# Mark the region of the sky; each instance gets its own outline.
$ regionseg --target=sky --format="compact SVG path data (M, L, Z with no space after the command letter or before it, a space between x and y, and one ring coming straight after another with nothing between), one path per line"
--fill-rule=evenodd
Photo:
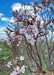
M34 1L32 0L28 1L30 0L1 0L0 3L0 13L2 13L4 15L2 16L10 19L12 15L11 13L12 9L12 5L15 3L21 3L25 2L26 3ZM6 26L6 24L3 20L2 22L0 18L0 26Z
M4 17L6 17L10 19L12 15L11 13L12 9L12 5L15 3L23 3L23 2L27 4L28 3L30 2L31 3L35 0L1 0L0 3L0 13L2 13ZM0 26L6 26L6 23L2 21L1 20L0 18ZM38 0L39 3L41 0Z
M7 26L9 20L11 19L12 15L11 13L13 9L15 3L16 6L16 3L23 3L23 2L27 4L27 3L32 2L34 1L32 0L1 0L0 3L0 39L6 38L6 33L4 31ZM12 8L12 6L13 6L13 7Z

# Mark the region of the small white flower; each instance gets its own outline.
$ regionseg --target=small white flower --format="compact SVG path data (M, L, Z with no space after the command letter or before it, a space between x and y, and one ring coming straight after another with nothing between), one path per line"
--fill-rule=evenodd
M47 53L47 50L44 51Z
M0 48L0 51L2 51L2 48Z
M9 45L10 45L10 43L6 44Z
M35 41L33 38L30 40L29 39L29 43L31 43L31 45L34 45Z
M24 56L20 56L20 60L23 61L24 61Z
M31 39L31 35L25 34L27 40L30 40Z
M6 66L7 66L9 69L12 64L12 61L9 61Z
M41 24L45 23L43 22L45 21L41 20Z
M14 71L9 75L17 75L17 73L18 72Z
M17 72L18 75L21 71L20 68L20 66L16 66L18 67L14 68L15 69L13 70Z
M24 64L21 68L21 72L24 73L25 72L25 68Z
M51 65L53 65L53 62L51 62Z
M7 60L8 57L4 57L1 59Z
M18 67L17 65L16 70L19 71L20 69L19 65Z
M20 44L17 44L17 48L19 45Z
M37 28L36 28L32 30L35 35L36 37L39 32Z

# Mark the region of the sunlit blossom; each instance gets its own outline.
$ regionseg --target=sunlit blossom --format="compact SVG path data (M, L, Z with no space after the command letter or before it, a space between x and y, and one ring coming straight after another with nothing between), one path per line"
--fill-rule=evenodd
M10 68L11 66L12 64L13 66L12 61L9 61L6 66Z
M43 27L43 25L40 25L41 30Z
M24 28L25 29L20 29L19 34L25 34L26 33L26 29Z
M7 60L8 57L4 57L1 59Z
M2 48L0 48L0 51L2 51Z
M14 71L9 75L17 75L17 73L18 72Z
M30 42L32 46L33 45L35 44L35 40L32 38L33 39L29 40L29 44Z
M25 68L24 64L21 68L21 72L24 73L25 72Z
M24 61L24 56L20 56L20 60L23 61Z
M19 44L16 45L19 46Z
M31 39L31 35L25 34L27 40Z
M17 72L18 75L21 71L20 68L20 66L16 66L18 67L14 68L15 69L13 70Z
M51 62L51 65L53 65L53 62Z
M28 66L24 67L27 69L28 69Z

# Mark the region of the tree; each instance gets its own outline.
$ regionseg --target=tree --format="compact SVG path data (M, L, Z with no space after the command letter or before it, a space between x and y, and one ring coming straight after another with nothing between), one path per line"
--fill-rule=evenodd
M39 4L35 1L34 0L34 4L33 6L29 5L27 5L24 3L22 3L21 7L22 8L18 10L20 11L15 10L17 11L12 11L13 16L14 16L13 18L14 22L9 24L8 25L6 32L8 37L9 37L10 42L11 41L12 46L13 50L12 48L13 57L16 58L16 56L21 55L22 51L21 53L21 49L20 45L22 44L22 47L24 53L25 51L27 58L26 56L26 60L24 62L28 67L29 71L33 73L33 72L35 73L39 72L46 73L45 69L44 71L43 69L45 65L45 67L49 72L52 71L53 67L52 69L52 64L54 65L53 55L54 51L54 43L53 39L54 33L54 24L53 26L54 21L53 17L54 13L52 12L54 12L53 5L53 1L49 0L45 1L47 0L41 0L43 1ZM30 9L25 9L28 8ZM26 61L28 60L29 62ZM51 31L51 35L50 33ZM12 33L12 37L11 35ZM30 67L32 66L32 68ZM31 66L30 65L31 63Z

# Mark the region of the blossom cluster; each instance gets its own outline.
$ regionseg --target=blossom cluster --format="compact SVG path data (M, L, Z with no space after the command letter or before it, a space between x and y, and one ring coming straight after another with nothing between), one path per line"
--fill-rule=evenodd
M14 67L14 71L9 75L16 75L22 73L26 72L25 71L25 66L23 65L20 69L20 66L17 66L15 69Z
M12 68L13 70L13 72L9 75L16 75L22 73L24 73L26 68L26 66L22 65L23 66L19 65L19 67L17 64L16 68L12 67L13 65L12 61L9 61L6 65L8 68ZM16 61L21 60L19 61L24 61L25 60L24 56L20 56L20 58Z

